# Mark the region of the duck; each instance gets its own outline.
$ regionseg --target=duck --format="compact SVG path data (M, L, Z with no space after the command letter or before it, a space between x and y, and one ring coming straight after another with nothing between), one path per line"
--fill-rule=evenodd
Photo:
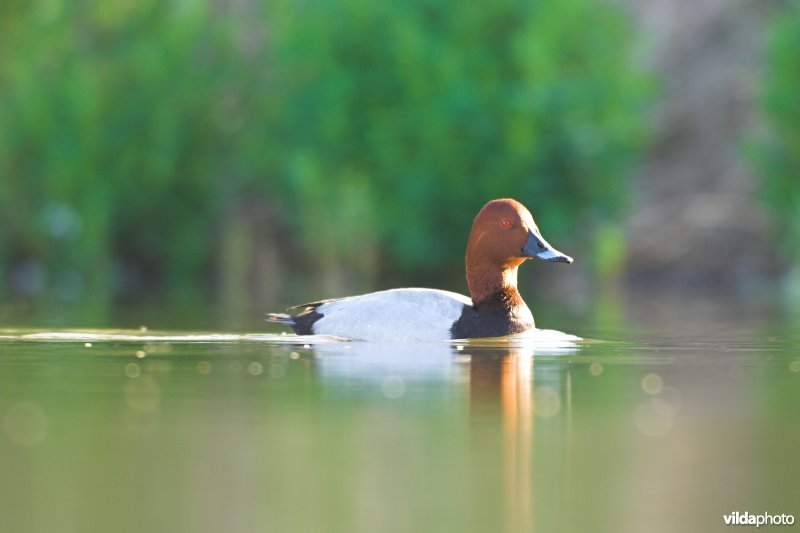
M360 341L389 342L432 341L478 338L500 337L522 333L536 329L533 315L517 290L518 268L526 261L534 258L549 262L573 263L573 258L557 250L544 239L530 212L522 203L510 198L489 200L479 211L473 221L466 248L465 268L470 297L449 291L429 288L396 288L354 296L316 301L287 308L289 312L297 310L296 314L267 313L267 321L290 326L297 335L325 335Z

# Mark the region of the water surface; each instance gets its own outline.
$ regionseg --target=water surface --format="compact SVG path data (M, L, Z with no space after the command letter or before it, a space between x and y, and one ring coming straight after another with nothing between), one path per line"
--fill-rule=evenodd
M627 331L604 342L539 342L527 341L397 344L374 344L278 335L140 331L0 331L0 532L237 531L330 532L486 531L593 532L724 531L722 516L733 511L791 513L800 519L800 340L788 330L737 329L686 336Z

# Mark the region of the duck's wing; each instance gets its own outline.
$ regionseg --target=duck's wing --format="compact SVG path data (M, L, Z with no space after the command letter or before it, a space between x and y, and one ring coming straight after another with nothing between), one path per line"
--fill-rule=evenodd
M298 304L287 308L287 311L298 309L304 309L310 308L315 309L320 306L332 302L346 299L351 297L345 297L343 298L335 298L316 301L302 304Z

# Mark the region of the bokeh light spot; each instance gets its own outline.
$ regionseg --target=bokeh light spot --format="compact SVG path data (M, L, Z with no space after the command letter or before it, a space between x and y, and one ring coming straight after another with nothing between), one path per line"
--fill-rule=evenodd
M535 389L534 398L534 407L536 415L540 417L547 418L553 417L561 411L561 400L559 392L550 386L540 386Z
M641 386L642 390L648 394L652 395L656 395L660 393L663 389L663 380L659 374L653 373L648 373L642 378L641 382Z
M130 363L125 366L124 373L130 378L138 378L141 374L141 370L138 364L134 363Z
M150 375L146 375L139 379L127 383L125 390L126 400L130 408L139 412L149 412L154 410L159 406L161 393L160 388L155 380Z

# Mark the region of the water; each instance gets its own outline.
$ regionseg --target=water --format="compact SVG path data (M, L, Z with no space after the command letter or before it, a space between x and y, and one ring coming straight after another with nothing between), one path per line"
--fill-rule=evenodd
M283 532L536 531L598 532L725 531L722 515L738 511L800 514L800 339L789 330L766 326L732 327L685 334L632 330L604 332L607 342L529 341L388 345L295 338L291 336L109 331L0 331L0 532L277 531Z

